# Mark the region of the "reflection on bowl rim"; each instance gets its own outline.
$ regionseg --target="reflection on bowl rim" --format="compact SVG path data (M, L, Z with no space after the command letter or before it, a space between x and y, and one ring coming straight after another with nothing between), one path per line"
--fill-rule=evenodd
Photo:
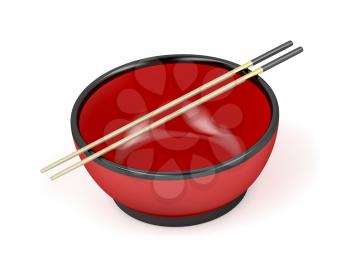
M278 126L279 116L279 109L276 97L269 85L260 77L257 76L251 79L264 93L270 105L272 115L269 126L261 138L255 144L238 155L225 161L209 167L201 168L187 171L175 172L161 172L144 170L132 168L122 165L101 157L94 160L95 163L103 167L118 173L138 178L149 179L172 180L196 178L211 175L229 169L238 165L250 158L257 153L268 143L275 133ZM82 106L94 92L103 84L109 81L109 79L138 68L159 64L181 62L195 62L203 64L209 64L225 68L229 70L239 65L229 61L214 57L198 55L178 54L173 55L168 55L151 57L131 62L113 69L99 77L85 88L76 101L73 107L71 115L71 125L72 133L75 143L82 149L86 144L81 135L78 125L78 120ZM88 156L92 155L94 151L90 150L84 153ZM249 69L242 72L245 73L249 72Z

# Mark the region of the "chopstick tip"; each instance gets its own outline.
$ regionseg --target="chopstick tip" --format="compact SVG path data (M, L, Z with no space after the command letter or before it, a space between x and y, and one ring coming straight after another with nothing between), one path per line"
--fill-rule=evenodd
M52 182L53 181L55 180L59 177L54 175L49 178Z
M292 40L288 40L290 41L285 42L283 45L288 48L289 47L293 46L294 44Z

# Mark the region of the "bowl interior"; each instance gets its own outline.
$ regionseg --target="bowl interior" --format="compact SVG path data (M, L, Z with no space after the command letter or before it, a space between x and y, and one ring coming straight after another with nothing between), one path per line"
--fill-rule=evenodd
M202 168L208 168L233 158L254 145L263 135L269 126L271 119L271 109L269 101L257 82L248 80L244 83L157 128L145 134L102 156L106 159L131 168L157 172L179 172ZM228 71L224 66L198 62L180 61L146 66L127 71L109 79L100 85L83 104L81 108L78 121L80 133L86 143L90 143L99 138L119 128L133 120L188 92ZM134 132L167 114L163 112L160 116L145 122L95 148L95 151L113 143L123 137ZM213 90L231 81L240 75L236 76L211 89L189 100L195 100ZM183 107L187 102L174 108Z

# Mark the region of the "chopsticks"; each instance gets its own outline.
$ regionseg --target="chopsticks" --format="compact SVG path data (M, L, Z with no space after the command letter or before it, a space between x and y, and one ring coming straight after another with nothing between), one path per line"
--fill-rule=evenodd
M81 161L74 164L50 177L53 180L93 160L122 145L138 136L171 120L197 106L223 93L244 82L248 79L268 70L282 62L287 60L303 51L304 50L300 47L288 53L237 79L181 108L176 111L171 113L130 135L125 137L111 145L106 147ZM168 109L217 84L227 79L237 73L274 55L289 47L294 43L289 41L259 56L213 80L184 95L132 122L95 141L88 145L54 162L41 170L41 172L45 172L90 149L114 137L119 134L144 121L163 112Z
M284 50L293 45L293 41L288 41L253 59L214 79L176 99L135 120L95 141L83 147L76 151L71 153L52 163L40 170L43 173L77 156L114 137L143 122L177 105L198 94L214 86L231 77L237 73L249 67L269 58L274 55Z

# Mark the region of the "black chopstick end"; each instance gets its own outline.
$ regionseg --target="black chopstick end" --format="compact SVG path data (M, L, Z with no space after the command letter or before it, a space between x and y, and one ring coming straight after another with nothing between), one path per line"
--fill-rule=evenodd
M255 65L269 58L286 49L292 46L293 44L294 43L290 40L286 42L265 53L251 60L254 66Z
M279 64L303 52L303 48L301 47L299 47L277 58L266 64L261 67L264 70L262 71L266 71Z

